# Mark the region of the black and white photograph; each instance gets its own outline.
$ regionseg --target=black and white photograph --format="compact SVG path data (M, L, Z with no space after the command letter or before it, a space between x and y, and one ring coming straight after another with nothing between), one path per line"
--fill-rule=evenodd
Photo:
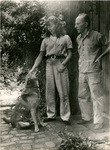
M110 1L108 0L28 0L0 0L0 81L0 150L110 150Z

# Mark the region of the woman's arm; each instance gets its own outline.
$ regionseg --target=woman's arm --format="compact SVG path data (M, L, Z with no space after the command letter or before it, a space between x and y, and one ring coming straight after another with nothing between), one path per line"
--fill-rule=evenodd
M72 56L72 52L71 49L68 49L67 56L61 64L58 69L58 71L62 73L64 70L68 62Z
M43 52L42 50L36 59L33 66L29 72L29 74L35 71L36 71L36 70L42 61L43 58L45 54L44 50Z
M68 49L67 53L67 57L65 59L62 63L62 65L66 66L66 65L72 56L72 50L70 49Z
M26 77L26 81L31 75L31 74L38 71L37 69L40 64L41 63L43 58L45 54L44 50L43 52L42 50L36 59L35 62L33 66L29 72Z
M31 70L29 71L34 71L37 67L38 69L38 67L42 61L43 58L45 54L44 50L43 52L42 50L36 59L34 64Z

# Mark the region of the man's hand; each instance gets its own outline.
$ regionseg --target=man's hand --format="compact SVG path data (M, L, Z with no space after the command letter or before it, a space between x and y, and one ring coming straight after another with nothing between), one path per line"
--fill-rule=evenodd
M96 63L97 61L100 65L101 57L100 55L95 61Z

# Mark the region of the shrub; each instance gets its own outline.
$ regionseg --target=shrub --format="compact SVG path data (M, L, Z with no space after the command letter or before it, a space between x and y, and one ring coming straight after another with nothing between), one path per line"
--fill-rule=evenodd
M63 132L63 133L61 132L59 133L60 135L63 139L61 142L60 146L59 146L58 150L96 150L96 145L95 141L90 140L90 139L85 137L81 134L80 134L76 136L72 133L67 133Z

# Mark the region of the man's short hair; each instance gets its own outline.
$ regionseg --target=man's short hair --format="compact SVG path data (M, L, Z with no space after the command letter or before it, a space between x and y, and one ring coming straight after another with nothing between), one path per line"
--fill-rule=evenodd
M83 20L88 23L88 29L90 26L90 18L88 14L85 13L81 13L77 16L81 16L85 19Z

